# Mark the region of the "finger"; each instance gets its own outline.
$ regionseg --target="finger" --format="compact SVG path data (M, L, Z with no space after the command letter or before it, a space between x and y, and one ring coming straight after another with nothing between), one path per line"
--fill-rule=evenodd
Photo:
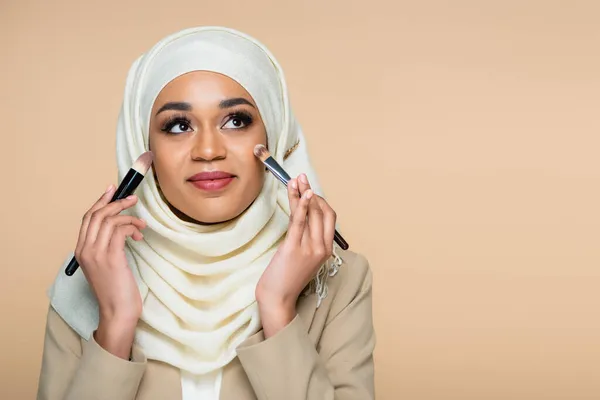
M299 191L301 195L305 193L307 190L311 189L311 187L307 177L306 174L300 174L299 178L298 179Z
M324 238L324 242L326 249L328 257L333 253L333 246L335 234L335 226L337 218L335 211L331 207L326 200L322 198L317 196L318 202L323 212Z
M324 233L323 216L323 212L318 202L318 197L314 195L310 197L308 208L307 223L310 236L310 240L313 247L316 251L324 250ZM313 193L311 189L309 193Z
M93 212L91 217L86 235L85 245L93 245L96 241L99 230L105 218L111 216L117 215L122 211L134 205L137 201L137 196L133 195L124 199L118 200L103 207Z
M123 225L131 224L138 228L140 231L146 227L146 222L134 216L122 215L113 216L105 218L99 231L94 247L99 251L106 251L110 242L112 235L117 228Z
M298 183L297 179L292 179L288 182L288 186L287 190L291 216L294 212L297 207L298 204L300 199L300 194L298 188Z
M128 224L119 226L115 229L108 246L108 256L114 256L118 255L123 251L125 243L126 237L132 237L135 241L140 240L144 237L139 230L135 225L131 224Z
M86 236L88 228L92 213L109 203L112 197L115 190L115 186L111 184L106 190L105 192L92 206L84 215L82 219L82 223L80 227L78 239L77 244L75 250L75 254L78 255L80 254L86 240Z
M308 209L308 205L310 198L312 195L312 191L309 190L300 198L296 209L293 215L292 215L287 235L289 240L296 245L300 245L305 231L306 225L306 220Z

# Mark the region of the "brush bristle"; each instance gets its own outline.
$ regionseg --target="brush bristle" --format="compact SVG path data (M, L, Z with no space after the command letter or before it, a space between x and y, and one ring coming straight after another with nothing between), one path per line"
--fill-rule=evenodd
M150 167L153 161L153 154L151 151L147 151L140 156L138 158L133 165L132 168L133 169L142 174L143 174L144 176Z
M260 160L264 162L269 156L270 158L270 153L264 145L260 144L259 144L255 146L254 151L255 156L259 158Z

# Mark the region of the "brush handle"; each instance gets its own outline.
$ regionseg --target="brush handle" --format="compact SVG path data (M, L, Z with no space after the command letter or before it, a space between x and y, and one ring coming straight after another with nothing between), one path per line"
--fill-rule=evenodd
M334 235L334 241L344 250L348 250L349 246L347 242L345 240L337 230L335 230Z
M288 183L291 178L289 175L271 155L265 160L263 161L271 173L280 181L287 187ZM339 232L335 229L334 236L334 240L343 250L347 250L349 247L349 245Z
M76 271L79 267L79 264L75 257L73 256L66 268L65 270L65 274L68 276L72 276Z
M109 203L125 198L132 194L139 185L145 176L134 169L132 167L126 175L115 192ZM65 269L65 274L68 276L72 276L76 271L79 267L79 263L75 258L74 255Z

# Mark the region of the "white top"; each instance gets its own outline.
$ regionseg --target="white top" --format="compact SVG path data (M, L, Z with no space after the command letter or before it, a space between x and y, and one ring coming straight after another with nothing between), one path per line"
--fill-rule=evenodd
M200 375L195 375L185 371L181 370L182 400L218 400L220 392L222 380L222 369L216 370L218 371Z

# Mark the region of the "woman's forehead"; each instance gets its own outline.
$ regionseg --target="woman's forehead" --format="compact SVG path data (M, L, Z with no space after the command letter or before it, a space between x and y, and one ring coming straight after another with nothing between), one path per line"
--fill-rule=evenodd
M230 77L223 74L210 71L194 71L179 76L172 80L159 92L153 108L155 109L163 103L167 101L182 101L204 103L217 105L226 100L232 98L244 98L256 108L256 102L248 91L236 81Z

